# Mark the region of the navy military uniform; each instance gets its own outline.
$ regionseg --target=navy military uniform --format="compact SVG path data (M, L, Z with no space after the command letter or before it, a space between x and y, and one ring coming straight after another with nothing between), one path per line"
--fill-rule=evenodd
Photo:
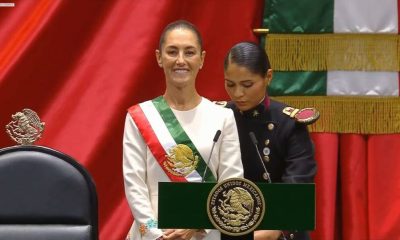
M260 155L266 167L272 183L312 183L316 172L316 162L314 158L314 147L309 135L306 124L295 118L293 113L293 109L282 103L272 100L267 99L252 109L242 112L235 106L233 102L230 102L226 105L233 110L238 129L244 172L244 177L254 182L267 182L267 177L261 162ZM309 239L308 234L304 232L289 232L285 234L287 239L291 239L302 240ZM260 156L258 156L257 151L249 135L252 131L257 139ZM314 122L318 117L317 113L309 122ZM224 235L221 239L235 239ZM241 236L243 237L239 239L253 239Z

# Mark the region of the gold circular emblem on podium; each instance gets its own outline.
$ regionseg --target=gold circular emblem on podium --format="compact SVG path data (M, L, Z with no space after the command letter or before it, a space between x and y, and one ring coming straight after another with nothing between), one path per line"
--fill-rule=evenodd
M247 234L255 230L262 221L265 211L265 201L261 191L254 183L246 179L240 178L230 178L219 183L211 190L208 196L207 205L208 216L214 227L223 233L232 236L239 236Z

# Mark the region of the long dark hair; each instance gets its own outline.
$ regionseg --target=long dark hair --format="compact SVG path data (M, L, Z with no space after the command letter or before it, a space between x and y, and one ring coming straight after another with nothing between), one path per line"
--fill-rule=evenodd
M233 46L229 51L225 58L224 63L224 70L227 70L228 66L232 63L234 63L240 66L247 68L251 72L260 76L265 77L269 68L271 68L269 60L267 55L264 49L257 44L250 42L240 42Z

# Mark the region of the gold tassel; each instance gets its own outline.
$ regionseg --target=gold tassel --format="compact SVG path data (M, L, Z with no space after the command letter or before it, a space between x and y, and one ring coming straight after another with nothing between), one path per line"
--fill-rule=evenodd
M360 71L400 71L400 35L394 34L268 34L265 48L269 56L272 68L278 71L318 71L337 70Z
M316 123L309 125L309 131L314 132L352 133L361 134L385 134L400 133L400 97L370 97L356 96L352 97L346 96L309 96L311 97L286 96L282 97L271 97L276 100L297 108L314 107L320 112L320 118Z

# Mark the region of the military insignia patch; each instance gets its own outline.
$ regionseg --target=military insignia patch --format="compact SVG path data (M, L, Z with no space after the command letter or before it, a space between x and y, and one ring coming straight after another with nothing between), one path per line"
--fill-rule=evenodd
M252 114L253 117L256 117L260 115L260 113L256 110L254 110Z
M285 114L293 118L298 122L306 124L311 124L318 120L319 116L320 116L319 111L318 111L314 108L308 108L298 109L291 107L286 107L281 111Z
M167 170L172 174L176 176L181 176L185 177L186 176L194 170L195 170L199 161L199 157L195 155L191 148L186 145L182 144L179 144L169 149L169 155L167 155L167 161L164 161L164 165Z
M41 135L44 130L45 123L41 121L36 112L30 109L26 108L19 112L12 115L12 121L6 125L6 131L13 140L22 145L28 145L32 144L41 137Z
M246 179L240 178L231 178L217 184L211 191L208 197L207 208L209 218L214 227L223 233L232 236L239 236L247 234L255 230L262 221L265 211L265 201L261 191L254 183Z

